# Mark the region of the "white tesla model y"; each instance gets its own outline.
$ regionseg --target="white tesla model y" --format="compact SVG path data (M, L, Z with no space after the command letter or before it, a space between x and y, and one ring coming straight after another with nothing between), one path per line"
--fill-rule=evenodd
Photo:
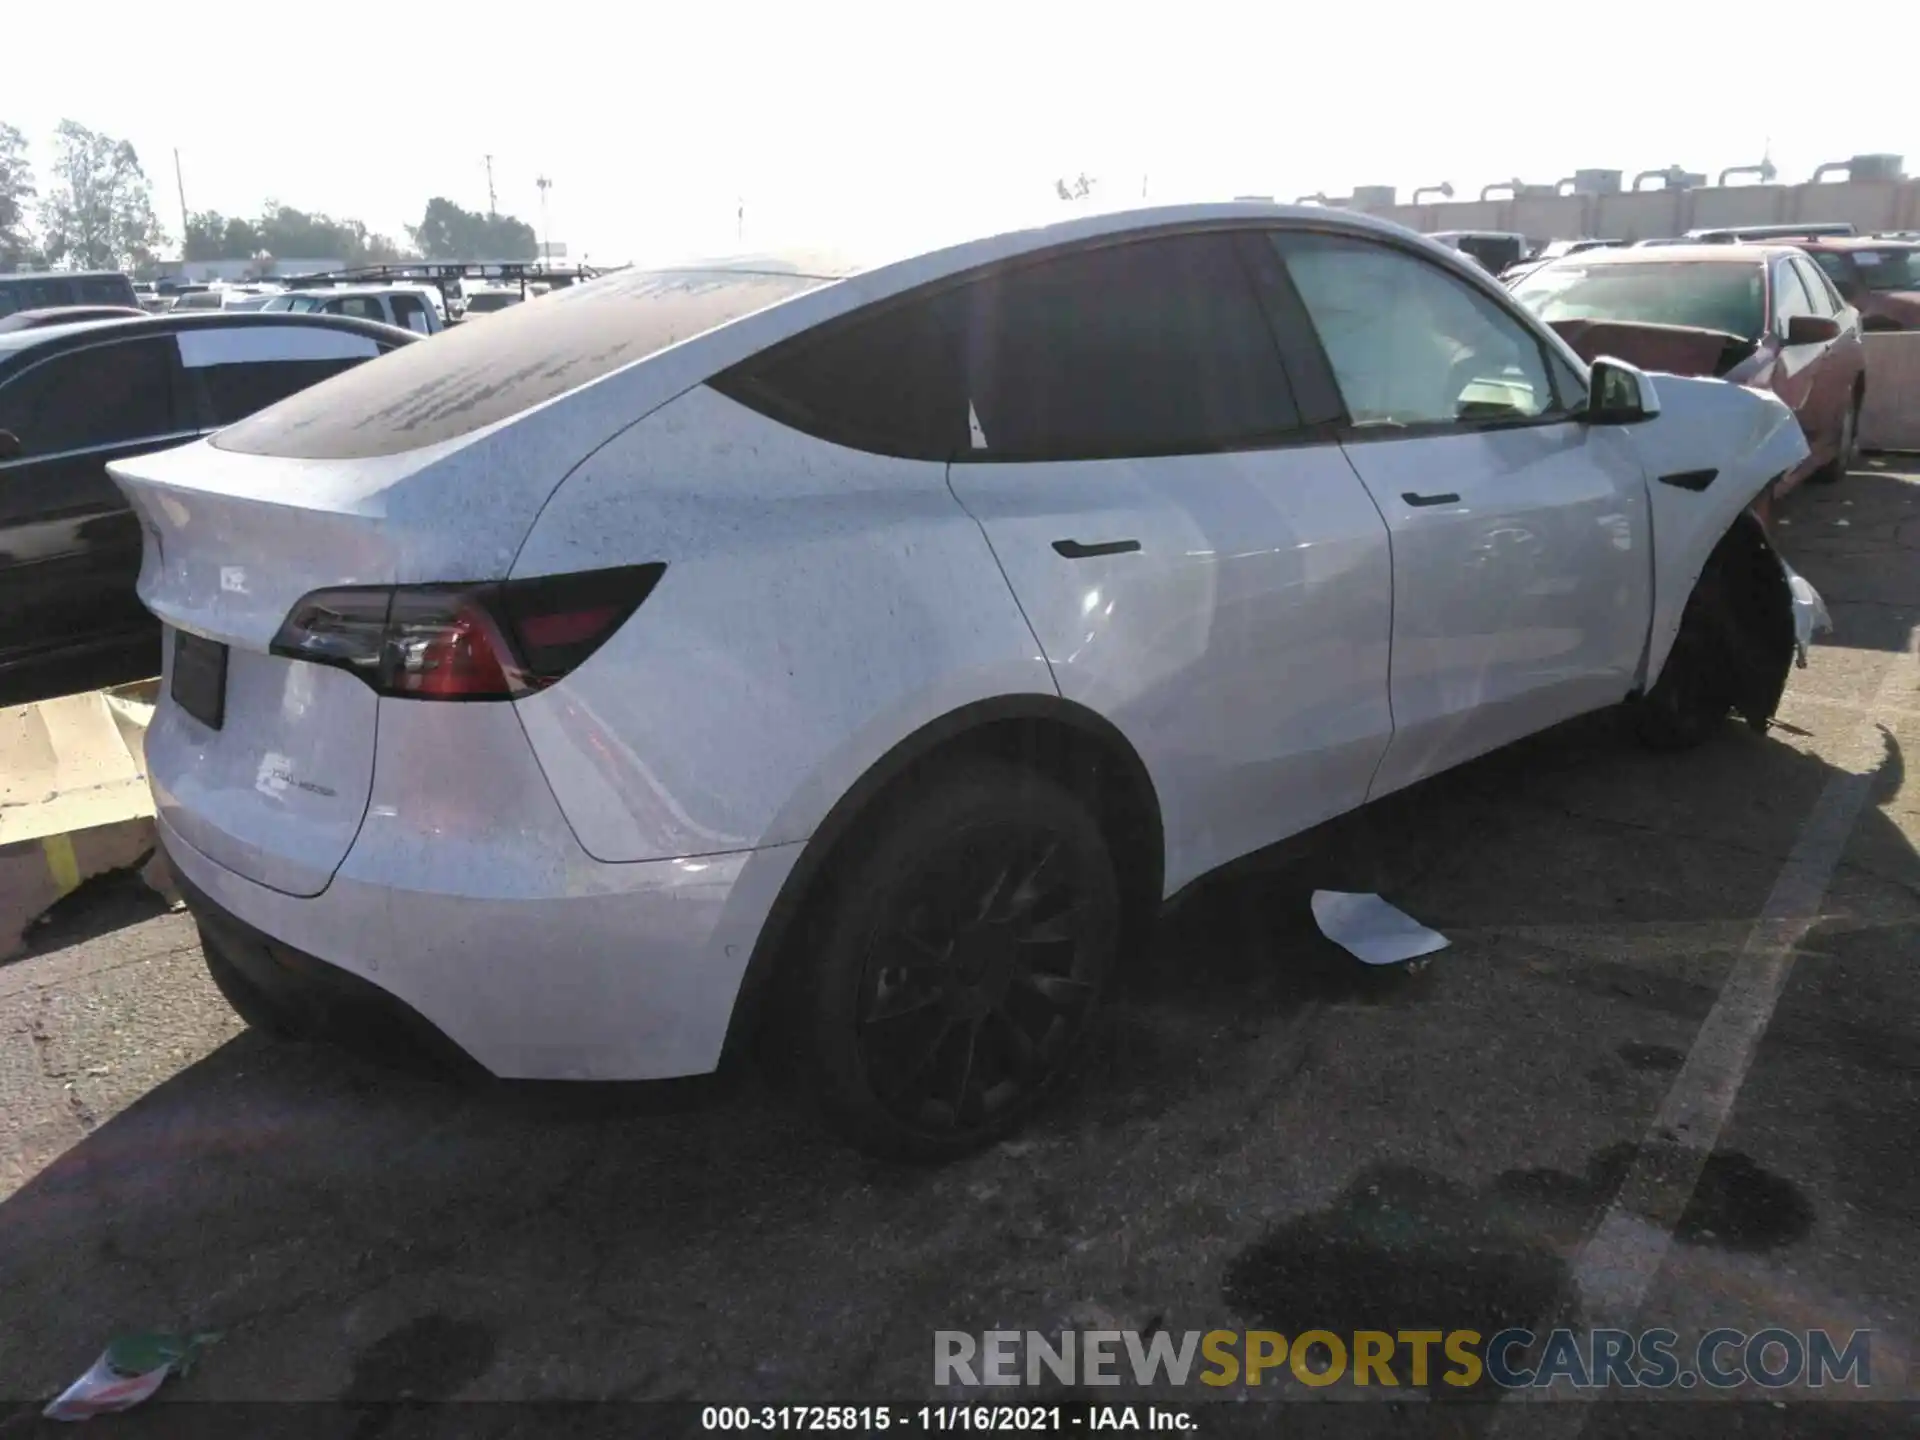
M1736 711L1761 724L1778 700L1794 644L1787 588L1748 503L1805 454L1792 413L1768 394L1581 360L1471 262L1392 225L1341 212L1235 204L1093 216L864 269L763 258L607 276L356 368L192 446L112 466L147 529L139 594L167 626L165 694L146 743L162 839L200 924L212 974L245 1017L286 1032L399 1042L500 1077L647 1078L706 1073L756 1023L789 1031L821 1110L860 1145L892 1154L951 1154L1005 1133L1058 1079L1116 967L1166 897L1214 867L1543 727L1625 701L1655 741L1694 742Z

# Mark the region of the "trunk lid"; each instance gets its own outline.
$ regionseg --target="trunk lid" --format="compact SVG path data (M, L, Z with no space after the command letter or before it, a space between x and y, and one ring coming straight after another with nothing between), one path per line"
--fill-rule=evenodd
M366 683L344 670L274 656L268 648L297 600L320 587L502 578L552 485L534 484L526 467L519 487L488 483L500 458L484 440L406 454L349 461L313 461L226 452L203 443L111 465L145 535L138 591L142 602L169 627L161 694L146 746L156 810L183 840L234 872L291 895L311 896L324 890L358 833L371 788L380 700ZM184 709L172 690L180 631L226 646L222 712L216 726Z

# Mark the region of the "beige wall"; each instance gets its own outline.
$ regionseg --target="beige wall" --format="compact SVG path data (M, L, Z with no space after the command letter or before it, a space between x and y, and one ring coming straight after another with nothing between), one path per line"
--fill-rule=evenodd
M1586 236L1632 240L1677 235L1698 227L1847 220L1863 231L1920 229L1920 179L1787 186L1771 185L1712 187L1681 191L1648 190L1607 195L1448 202L1380 208L1372 212L1422 231L1453 229L1515 231L1540 239Z

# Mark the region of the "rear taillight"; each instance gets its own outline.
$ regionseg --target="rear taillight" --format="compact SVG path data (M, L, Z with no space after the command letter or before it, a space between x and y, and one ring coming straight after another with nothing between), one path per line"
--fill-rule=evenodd
M383 696L443 700L504 700L535 693L557 682L595 652L643 602L665 572L663 562L645 565L494 583L384 587L344 587L313 592L298 601L269 647L275 655L338 667L358 675Z

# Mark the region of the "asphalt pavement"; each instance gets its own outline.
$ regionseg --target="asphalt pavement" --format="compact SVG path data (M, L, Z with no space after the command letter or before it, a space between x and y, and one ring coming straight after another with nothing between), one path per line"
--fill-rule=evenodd
M1610 715L1586 718L1413 789L1319 835L1307 859L1258 861L1185 897L1113 1012L1075 1084L1029 1133L943 1169L881 1165L837 1148L758 1075L698 1086L465 1092L244 1031L205 977L191 924L130 882L110 882L63 906L0 982L0 1402L45 1401L126 1329L213 1329L223 1336L169 1401L936 1400L935 1331L1498 1328L1550 1324L1871 1330L1871 1386L1761 1391L1684 1404L1424 1406L1407 1390L1366 1411L1365 1425L1398 1434L1445 1410L1459 1433L1699 1433L1736 1415L1748 1434L1916 1434L1920 1332L1920 797L1903 757L1920 736L1920 476L1874 460L1836 487L1803 490L1783 507L1777 533L1835 617L1765 737L1738 725L1693 754L1647 754ZM1364 968L1317 935L1306 902L1314 886L1378 891L1453 942L1418 967ZM1241 1397L1287 1403L1286 1426L1383 1394L1281 1378ZM143 1433L140 1413L96 1423Z

